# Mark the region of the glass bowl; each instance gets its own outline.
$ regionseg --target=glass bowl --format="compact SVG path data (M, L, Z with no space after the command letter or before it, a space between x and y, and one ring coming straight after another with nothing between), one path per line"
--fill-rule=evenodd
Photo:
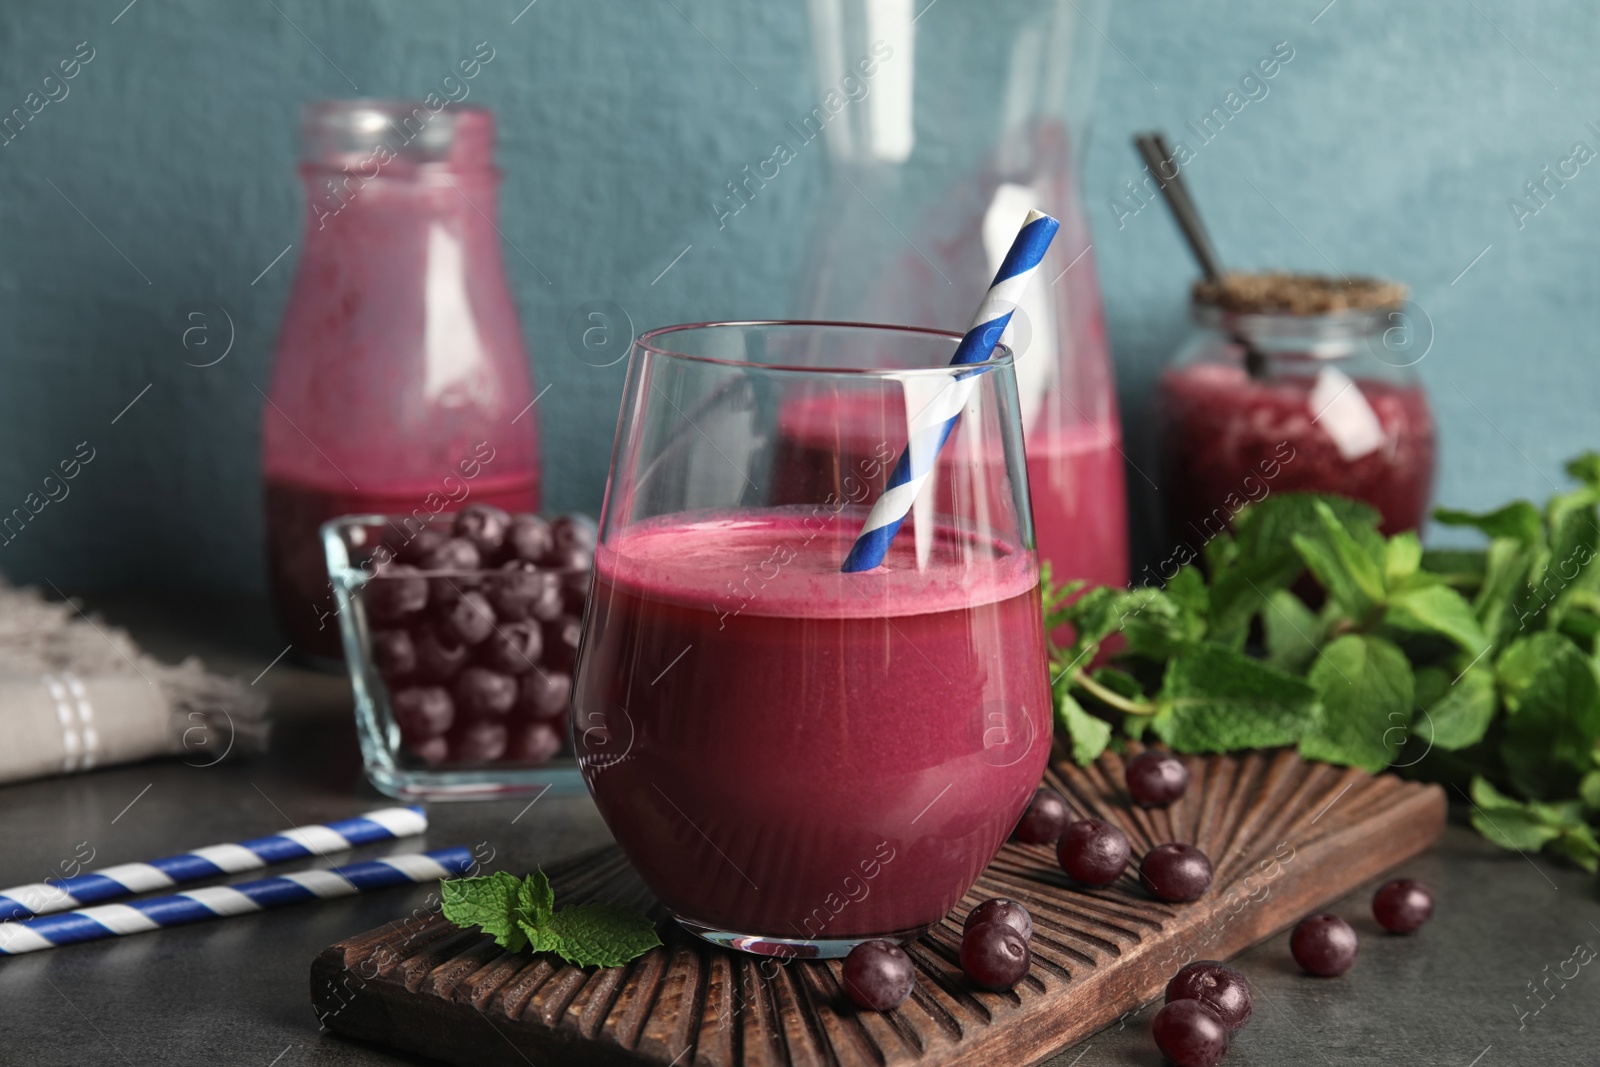
M423 523L410 516L350 515L324 523L321 531L343 646L354 692L356 720L366 773L376 788L389 796L411 799L486 799L584 791L569 730L570 679L590 578L592 549L567 555L567 566L514 559L509 548L476 566L438 566L439 557L421 550L450 537L454 515L442 514ZM594 523L584 515L565 517L592 546Z

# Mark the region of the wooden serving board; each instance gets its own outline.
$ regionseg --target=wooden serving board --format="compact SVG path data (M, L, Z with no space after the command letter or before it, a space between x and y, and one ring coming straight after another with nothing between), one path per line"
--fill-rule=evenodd
M793 962L784 967L706 945L662 920L664 946L619 969L582 969L500 949L484 934L457 930L436 914L422 914L337 943L313 961L311 976L313 1007L330 1030L465 1067L561 1065L913 1065L921 1067L1033 1062L1102 1028L1160 994L1171 974L1191 959L1232 957L1430 846L1443 830L1447 806L1441 788L1305 761L1285 751L1185 759L1192 775L1186 796L1168 809L1138 810L1124 795L1122 758L1109 752L1087 770L1059 761L1045 776L1081 814L1107 819L1127 831L1135 857L1166 841L1194 842L1217 868L1213 887L1197 902L1173 905L1150 899L1131 874L1103 891L1075 888L1059 870L1053 848L1008 843L954 912L908 949L918 968L916 988L902 1007L885 1014L856 1011L840 991L841 961ZM996 895L1023 901L1036 921L1031 975L1010 993L981 992L965 980L957 963L961 923L971 906ZM614 846L550 869L559 901L605 900L655 905Z

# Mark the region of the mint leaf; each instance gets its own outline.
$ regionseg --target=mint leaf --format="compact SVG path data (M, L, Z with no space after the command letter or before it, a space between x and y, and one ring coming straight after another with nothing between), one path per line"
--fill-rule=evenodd
M1302 673L1315 656L1323 630L1322 623L1297 595L1288 590L1278 590L1269 595L1261 616L1268 663L1276 668L1293 673Z
M1363 527L1345 527L1325 501L1318 500L1315 507L1319 528L1308 533L1295 533L1292 538L1295 549L1324 589L1355 618L1362 619L1384 601L1386 588L1382 569L1385 552L1384 542L1374 529Z
M1593 767L1593 751L1600 734L1600 683L1593 661L1562 635L1543 631L1514 641L1501 655L1495 667L1507 712L1505 738L1500 750L1514 785L1523 793L1536 797L1550 796L1576 786L1577 778Z
M1591 556L1600 532L1596 525L1595 506L1600 500L1600 487L1586 486L1579 489L1552 497L1546 504L1545 519L1552 555L1557 560L1566 559L1579 546L1588 547ZM1564 576L1568 581L1574 576L1569 574Z
M1543 539L1543 526L1539 510L1530 502L1518 500L1490 512L1478 513L1446 508L1435 509L1434 519L1442 525L1475 528L1493 538L1510 538L1524 545L1532 545Z
M1422 703L1425 712L1414 731L1425 741L1442 750L1457 750L1471 746L1482 740L1497 707L1494 676L1492 670L1484 666L1472 666L1454 682L1443 669L1427 668L1417 672L1417 700Z
M650 918L636 909L610 904L586 904L555 911L553 890L542 869L521 879L503 871L482 877L446 880L441 883L444 917L461 928L476 927L491 935L498 944L513 951L554 952L577 966L619 966L661 943Z
M1486 563L1486 552L1476 549L1429 549L1424 551L1421 566L1424 571L1443 577L1453 588L1460 590L1475 590L1483 580Z
M1562 855L1587 872L1593 873L1600 868L1600 844L1591 828L1576 811L1577 801L1560 806L1566 816L1560 827L1560 835L1546 847Z
M518 902L522 918L537 928L547 925L554 910L554 893L547 876L540 869L536 869L535 873L524 877L519 884L518 893Z
M1202 555L1213 578L1213 589L1220 583L1229 570L1237 562L1240 552L1234 536L1226 532L1215 536L1205 543L1202 548Z
M1059 585L1054 584L1051 563L1047 560L1040 564L1040 577L1042 593L1042 606L1045 624L1045 631L1047 635L1068 622L1068 601L1088 584L1078 579Z
M1165 592L1176 604L1203 620L1209 612L1210 599L1205 580L1198 568L1191 564L1181 566L1177 574L1166 584Z
M491 935L497 944L516 952L526 946L527 938L518 921L521 913L519 896L523 881L504 871L487 876L445 880L441 882L442 911L446 919L463 928L476 927Z
M1409 661L1399 648L1380 637L1348 634L1326 645L1307 676L1321 695L1320 705L1300 738L1299 750L1306 758L1357 766L1375 774L1394 760L1413 717L1414 679Z
M1123 617L1123 631L1129 653L1155 659L1167 659L1200 641L1205 634L1205 624L1202 618L1159 589L1134 590L1138 596L1121 598L1136 610L1127 611Z
M1564 469L1569 476L1590 486L1600 488L1600 453L1590 451L1582 454L1567 463Z
M527 950L532 953L550 952L558 949L561 943L561 939L546 926L539 926L525 920L518 923L519 928L528 939Z
M1207 752L1291 744L1298 738L1306 717L1316 702L1316 691L1306 682L1232 649L1208 641L1169 662L1157 700L1158 711L1151 728L1176 751Z
M1576 800L1555 804L1517 801L1502 794L1482 778L1473 778L1472 797L1474 804L1473 823L1483 835L1502 847L1520 851L1534 851L1542 847L1548 847L1591 873L1600 867L1600 844L1584 817L1582 804Z
M1095 669L1090 675L1093 680L1112 692L1133 701L1142 701L1145 696L1140 682L1131 674L1118 668L1108 666Z
M1577 491L1553 498L1547 505L1546 515L1550 536L1550 557L1535 583L1535 614L1548 609L1553 624L1559 624L1575 596L1588 596L1599 568L1591 567L1600 546L1600 527L1597 523L1595 504L1600 497L1600 489L1586 487Z
M546 932L552 940L548 948L573 965L610 967L621 966L649 950L662 944L653 922L637 909L614 904L590 903L563 908L551 917Z
M1474 827L1487 839L1503 848L1518 851L1538 851L1543 845L1559 836L1559 830L1546 824L1532 809L1502 794L1481 777L1474 777L1471 787L1471 795L1474 805L1472 820Z
M1319 507L1329 509L1339 525L1362 531L1359 536L1376 540L1377 511L1366 505L1342 498L1299 493L1276 494L1244 509L1234 520L1235 537L1220 547L1221 536L1206 545L1206 556L1213 575L1209 616L1212 637L1226 644L1242 644L1252 617L1260 610L1264 599L1276 590L1288 587L1307 567L1295 546L1294 537L1315 534L1325 528ZM1226 557L1226 566L1219 566L1220 557Z
M1592 770L1586 774L1580 783L1579 790L1579 797L1585 807L1592 811L1600 811L1600 770Z
M1059 610L1056 614L1060 619L1074 627L1078 645L1082 646L1100 642L1107 636L1119 630L1123 624L1125 614L1138 605L1128 602L1129 590L1101 586L1087 591L1073 603Z
M1496 538L1486 551L1484 575L1474 602L1474 610L1487 637L1498 646L1525 625L1516 603L1532 565L1536 549L1512 538Z
M1471 606L1458 592L1440 584L1406 589L1391 595L1383 622L1397 629L1415 633L1436 633L1447 638L1472 655L1480 653L1490 644Z
M1069 735L1073 759L1080 766L1088 766L1103 753L1110 741L1111 727L1109 723L1090 714L1076 701L1063 684L1056 696L1056 715Z
M1561 608L1559 623L1560 631L1576 640L1583 649L1592 652L1596 650L1596 639L1600 637L1600 595L1585 589L1578 589L1567 595Z
M1421 543L1415 533L1408 531L1396 535L1388 541L1385 547L1384 568L1386 583L1389 588L1396 588L1417 573L1422 563L1423 551Z

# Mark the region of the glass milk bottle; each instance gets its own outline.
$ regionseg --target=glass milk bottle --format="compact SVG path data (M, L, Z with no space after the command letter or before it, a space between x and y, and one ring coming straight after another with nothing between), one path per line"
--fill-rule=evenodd
M494 120L487 109L375 101L327 101L310 104L303 119L300 173L307 195L298 266L276 345L271 383L263 409L263 462L269 578L278 621L300 651L333 658L340 654L338 630L318 526L339 514L381 514L409 518L412 525L472 500L522 512L537 509L539 494L537 428L528 358L504 271L495 222L499 171L493 166Z
M1087 118L1097 40L1080 7L1098 22L1105 6L1058 0L1010 0L978 6L912 4L912 0L811 0L817 106L787 124L784 143L796 153L821 150L826 155L829 184L813 221L809 256L796 311L806 318L895 323L962 331L1030 207L1059 218L1062 228L1004 339L1015 350L1039 557L1051 563L1055 578L1122 586L1128 579L1127 521L1120 424L1092 243L1078 187L1072 134ZM785 424L794 454L816 453L832 437L849 436L852 414L816 403L811 414L791 413Z

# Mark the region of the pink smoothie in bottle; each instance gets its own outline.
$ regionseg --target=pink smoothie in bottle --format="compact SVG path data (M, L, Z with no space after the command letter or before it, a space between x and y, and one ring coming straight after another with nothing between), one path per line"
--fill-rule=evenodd
M318 525L339 515L377 513L426 519L470 502L491 503L515 512L536 510L539 499L537 419L526 348L503 266L495 220L499 171L493 165L494 121L487 109L365 100L314 102L304 114L301 173L308 197L294 280L279 335L263 415L262 463L269 580L280 625L299 650L331 658L341 651Z
M1051 717L1036 568L1027 552L938 528L925 569L917 569L914 524L907 522L881 569L847 576L838 571L862 516L819 505L741 513L681 514L647 521L609 535L598 549L585 648L574 693L574 732L588 787L619 844L663 904L693 930L815 943L914 933L940 920L995 855L1036 788L1050 747Z
M1128 582L1128 548L1124 465L1119 446L1119 428L1080 423L1054 430L1037 432L1026 437L1027 467L1039 559L1052 563L1052 580L1059 584L1068 580L1085 580L1092 586L1125 586Z
M1026 437L1026 462L1039 560L1051 562L1053 581L1080 579L1095 585L1126 586L1128 579L1127 518L1119 427L1077 422L1059 427L1038 427ZM886 394L884 398L825 394L792 401L781 410L774 474L783 501L801 502L826 499L829 493L845 497L837 456L873 454L873 433L903 417L903 402ZM937 509L951 510L951 485L948 476L935 478ZM875 498L887 477L887 468L868 482ZM953 452L942 452L940 463L946 474L952 465ZM998 477L1005 467L997 456L992 466ZM892 418L884 406L891 403L900 406Z

